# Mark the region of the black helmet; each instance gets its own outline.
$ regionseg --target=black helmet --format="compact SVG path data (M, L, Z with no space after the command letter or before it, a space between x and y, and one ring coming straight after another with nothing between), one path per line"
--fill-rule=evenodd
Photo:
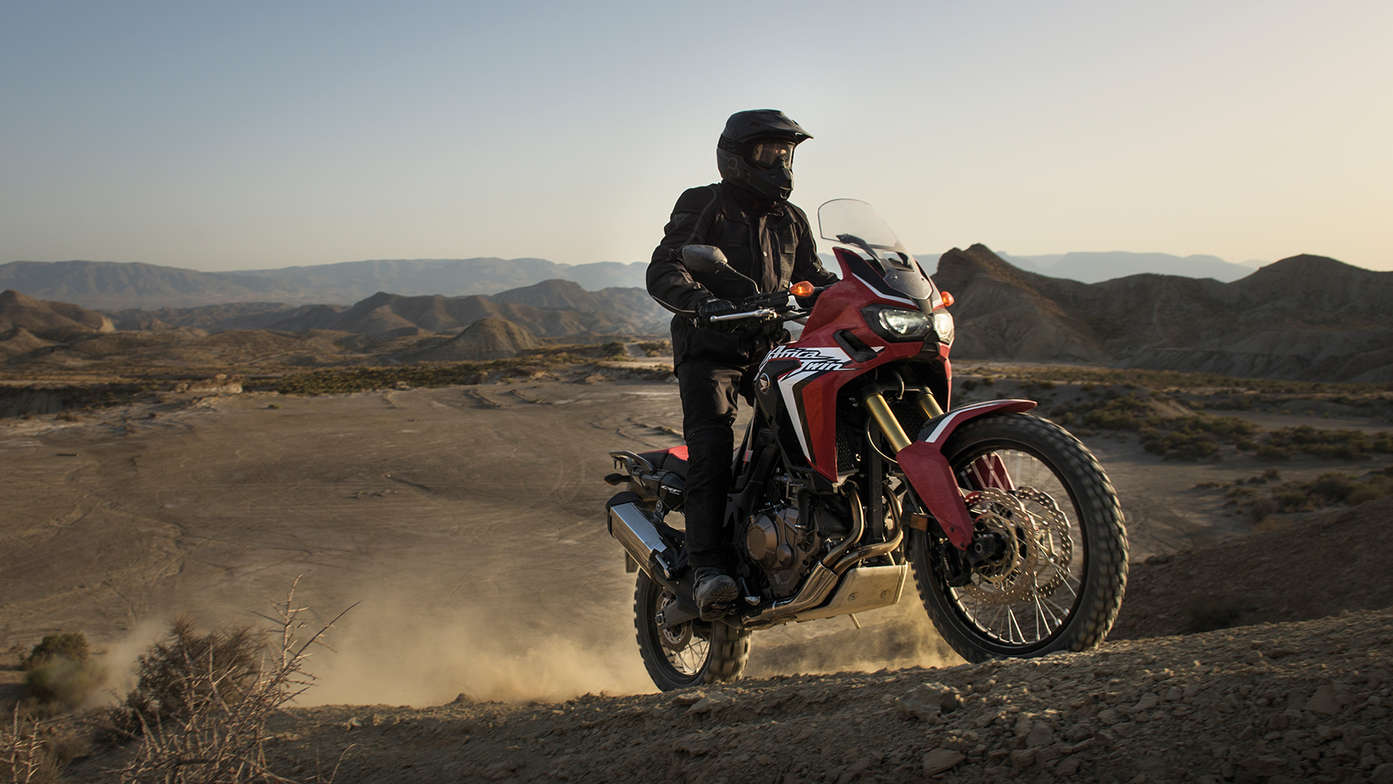
M717 157L718 170L724 179L749 189L766 198L784 200L791 194L793 184L791 167L794 149L799 143L813 137L779 110L762 109L741 111L731 115L718 142Z

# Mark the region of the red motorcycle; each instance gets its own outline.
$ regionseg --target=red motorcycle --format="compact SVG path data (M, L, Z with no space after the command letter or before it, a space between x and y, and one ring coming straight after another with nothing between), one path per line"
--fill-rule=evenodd
M859 613L898 602L911 567L921 601L942 637L968 661L1089 649L1104 640L1116 617L1126 585L1128 542L1116 491L1094 456L1073 434L1028 412L1037 404L1026 399L997 400L951 409L949 350L954 337L951 295L940 290L866 202L840 198L819 207L821 236L834 242L842 280L820 290L803 281L784 291L750 295L739 311L712 320L773 319L804 323L800 336L770 349L753 380L754 413L733 458L734 478L724 517L744 603L717 620L702 620L693 601L680 517L687 454L685 446L648 452L612 451L618 470L605 480L628 488L607 502L609 531L624 547L628 571L638 571L635 605L638 644L646 669L662 691L738 677L747 660L751 630L779 624ZM683 264L699 274L741 277L711 245L684 247Z

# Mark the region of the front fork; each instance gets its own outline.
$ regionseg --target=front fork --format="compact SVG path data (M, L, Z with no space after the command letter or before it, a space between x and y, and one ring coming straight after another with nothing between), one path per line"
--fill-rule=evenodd
M864 396L863 403L891 445L897 453L910 445L911 441L891 409L883 394L879 391L871 391ZM929 421L945 413L929 390L925 389L919 396L919 404Z

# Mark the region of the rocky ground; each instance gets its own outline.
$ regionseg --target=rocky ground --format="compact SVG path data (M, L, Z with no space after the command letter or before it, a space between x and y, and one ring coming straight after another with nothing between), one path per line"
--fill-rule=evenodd
M502 780L732 782L754 781L899 782L930 778L947 782L1046 781L1152 782L1393 782L1393 610L1344 614L1313 621L1245 627L1185 636L1108 643L1099 650L1034 660L816 676L783 676L718 687L627 697L584 696L561 703L476 703L464 698L440 707L335 706L293 711L279 720L271 758L288 774L308 778L337 768L337 782L462 782ZM71 771L75 780L102 780L91 759Z

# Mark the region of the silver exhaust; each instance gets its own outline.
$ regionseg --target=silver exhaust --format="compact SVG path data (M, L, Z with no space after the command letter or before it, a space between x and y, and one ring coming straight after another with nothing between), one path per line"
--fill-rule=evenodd
M672 580L670 548L632 493L623 493L612 498L608 504L608 528L611 535L621 544L628 555L644 572L655 579ZM659 570L659 574L654 574L654 569Z

